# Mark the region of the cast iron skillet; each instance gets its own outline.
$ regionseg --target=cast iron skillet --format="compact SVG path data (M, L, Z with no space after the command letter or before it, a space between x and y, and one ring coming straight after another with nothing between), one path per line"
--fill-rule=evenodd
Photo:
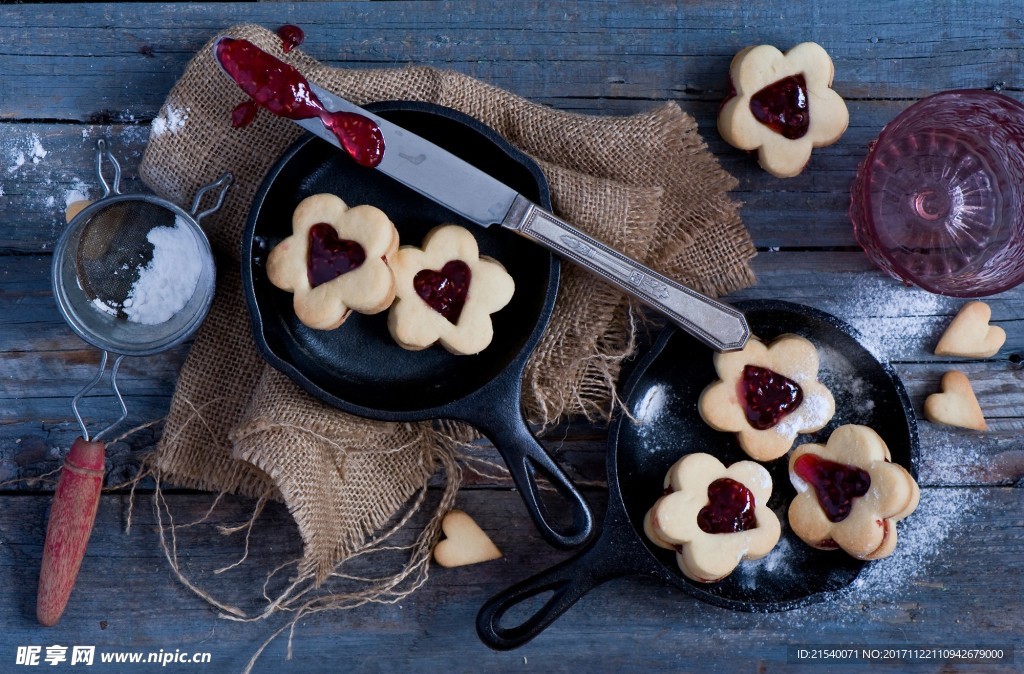
M786 512L795 492L788 479L787 457L765 464L774 479L773 495L769 503L783 524L782 538L775 550L762 560L742 563L734 573L717 584L702 584L687 579L678 568L674 553L651 544L643 533L643 516L662 493L664 474L684 453L708 452L728 464L748 458L739 448L733 435L714 431L701 420L695 404L704 387L716 379L710 350L684 333L668 327L639 362L624 389L623 403L630 416L620 415L612 429L607 457L609 500L604 526L596 540L576 556L493 597L482 607L477 620L478 633L485 645L502 650L519 647L540 633L587 592L609 579L631 574L651 576L670 583L701 600L729 609L758 612L787 610L825 600L847 589L865 564L839 551L819 551L804 544L789 529ZM837 416L819 433L799 437L797 442L824 442L837 426L848 423L866 424L880 433L890 449L893 461L903 465L916 477L919 443L915 418L907 393L892 368L877 361L858 341L854 330L829 314L801 305L777 301L750 301L735 304L745 313L754 334L768 341L783 333L797 333L815 342L822 359L820 378L836 396ZM539 609L517 608L517 616L531 610L532 614L517 626L501 627L506 612L543 592L554 592Z
M521 379L527 360L541 337L554 306L560 268L550 252L498 227L480 228L378 172L358 166L336 148L310 135L295 143L272 168L255 199L243 241L243 282L256 345L263 358L320 400L352 414L389 422L445 418L467 421L489 437L504 458L529 511L542 535L552 544L564 548L581 545L592 533L592 516L584 498L528 430L520 410ZM515 279L516 289L511 303L494 315L495 339L483 352L474 356L454 356L439 346L416 352L404 350L391 339L386 326L386 312L372 316L354 314L339 329L328 331L311 330L296 320L291 295L272 286L266 278L265 262L268 252L291 231L291 213L303 198L321 192L335 193L350 205L371 204L381 208L398 227L402 244L419 245L427 231L444 222L464 225L476 236L482 253L500 261ZM469 162L485 170L543 206L550 207L547 182L535 163L476 120L450 109L420 103L392 102L369 105L370 110L440 145ZM569 505L562 512L549 511L539 497L535 471L545 474ZM569 510L572 524L565 527Z

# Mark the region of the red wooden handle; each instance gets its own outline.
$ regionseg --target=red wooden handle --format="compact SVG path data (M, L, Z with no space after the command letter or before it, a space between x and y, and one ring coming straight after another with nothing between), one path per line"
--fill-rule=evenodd
M77 576L93 526L103 482L105 455L105 445L101 442L90 442L78 437L73 444L64 464L55 492L44 546L37 598L37 619L43 626L51 626L57 623L63 613Z

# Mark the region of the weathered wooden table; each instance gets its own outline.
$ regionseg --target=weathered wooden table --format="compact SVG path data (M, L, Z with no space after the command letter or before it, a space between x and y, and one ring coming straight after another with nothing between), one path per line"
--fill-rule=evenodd
M710 148L739 180L744 217L760 252L754 263L760 282L735 298L779 298L801 302L847 317L898 370L918 411L951 363L930 355L937 336L961 302L904 289L875 270L856 246L847 217L848 189L857 164L883 125L915 100L941 89L994 88L1020 99L1024 74L1024 10L1018 2L776 2L551 2L538 3L410 2L4 5L0 13L0 479L4 484L0 509L0 671L32 671L15 663L19 647L95 645L97 671L239 671L281 620L251 623L228 622L174 579L162 550L148 493L138 494L130 536L123 532L129 499L125 491L107 492L70 607L57 628L41 629L34 620L36 581L52 482L23 480L55 470L77 432L69 399L91 377L99 355L64 326L51 296L47 270L66 201L97 192L93 176L93 141L108 136L125 162L129 189L139 189L135 169L160 105L194 51L219 29L241 21L304 26L308 53L334 64L362 68L420 63L459 70L549 106L593 114L630 114L672 99L697 118ZM319 615L300 622L289 662L284 638L269 645L255 671L529 670L674 671L833 671L841 664L795 661L792 646L1012 648L1024 644L1021 601L1024 590L1024 369L1024 288L990 298L995 321L1007 329L1008 343L995 358L956 364L970 376L991 428L982 434L922 422L921 507L908 522L895 558L872 565L845 599L785 613L751 614L720 610L648 580L620 579L590 594L535 641L514 652L492 653L475 638L475 611L491 594L567 556L544 545L529 523L518 496L503 485L476 478L458 497L506 552L502 561L455 570L433 569L425 586L403 602ZM835 60L837 89L849 103L851 125L839 144L819 150L801 177L777 181L719 139L714 122L730 58L745 45L767 43L786 48L807 39L822 43ZM265 564L244 564L217 577L211 571L241 558L246 535L222 536L208 522L182 544L182 569L202 586L215 584L228 599L244 601L263 580ZM185 350L126 362L122 372L133 425L164 416ZM572 423L547 435L547 445L580 481L604 479L605 430ZM302 548L285 509L271 505L252 531L249 559L287 561ZM846 663L849 670L1021 672L1024 652L1013 661L984 665L937 660ZM98 653L161 651L210 654L210 664L101 665ZM118 484L157 431L146 431L110 448L108 484ZM208 494L172 491L165 494L180 522L199 519L213 500ZM228 498L217 511L216 524L244 523L253 503ZM111 418L110 400L99 397L88 409L90 425ZM601 488L586 489L597 513L604 509Z

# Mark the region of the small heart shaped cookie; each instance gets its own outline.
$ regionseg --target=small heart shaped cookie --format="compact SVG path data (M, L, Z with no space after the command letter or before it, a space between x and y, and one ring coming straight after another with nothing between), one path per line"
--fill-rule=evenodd
M934 351L935 355L944 356L954 356L974 358L986 358L995 355L1006 341L1006 332L998 326L990 326L991 308L983 301L972 301L963 306L941 337Z
M982 431L987 430L987 425L982 411L968 379L964 373L954 370L944 374L941 380L942 393L930 394L924 403L924 413L927 419L936 423Z
M502 553L468 514L460 510L453 509L442 519L442 530L446 538L438 543L433 550L434 560L443 567L450 568L488 561L502 557Z

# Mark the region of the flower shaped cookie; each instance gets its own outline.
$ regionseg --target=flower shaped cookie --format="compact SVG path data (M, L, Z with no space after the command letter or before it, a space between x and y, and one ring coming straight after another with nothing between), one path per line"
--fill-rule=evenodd
M687 577L700 582L715 582L729 575L742 560L754 560L765 556L774 548L780 537L781 529L778 517L767 505L772 489L772 480L765 467L750 461L738 462L727 468L716 458L706 453L694 453L684 457L671 468L665 479L668 494L659 499L645 516L644 525L645 533L651 541L663 548L676 550L678 566Z
M476 239L467 229L454 225L443 225L428 232L421 247L403 246L398 250L391 265L395 275L396 285L396 298L388 317L388 327L393 338L404 348L412 350L424 349L439 341L450 352L460 355L476 354L486 348L493 338L491 314L501 309L511 300L515 287L513 279L498 261L480 255Z
M827 388L816 380L819 364L818 354L813 344L799 336L787 334L781 336L768 346L752 337L742 351L714 354L714 365L720 379L707 387L698 400L698 410L705 422L717 430L736 433L741 447L749 456L760 461L775 460L788 452L798 434L817 431L824 427L834 415L835 407L833 396Z
M292 234L280 242L271 252L267 261L267 277L276 287L294 294L293 304L296 315L303 324L316 329L331 329L339 327L352 311L369 314L382 312L394 299L394 279L387 262L398 249L398 233L391 221L377 208L365 205L349 208L337 195L317 194L304 199L293 213Z
M735 93L723 104L718 117L718 126L721 136L732 146L745 150L758 150L759 163L766 171L778 177L792 177L798 175L809 161L812 148L830 145L839 139L848 126L849 117L845 102L831 87L834 70L831 59L822 47L811 41L794 46L785 55L773 46L763 45L745 48L733 58L730 68L730 80Z
M789 478L798 492L789 509L789 521L794 533L811 546L823 549L841 548L855 558L869 560L886 557L894 551L897 541L896 522L910 515L917 506L920 495L918 485L902 466L892 463L889 450L879 435L869 427L849 424L837 428L824 446L817 444L801 445L789 459Z

